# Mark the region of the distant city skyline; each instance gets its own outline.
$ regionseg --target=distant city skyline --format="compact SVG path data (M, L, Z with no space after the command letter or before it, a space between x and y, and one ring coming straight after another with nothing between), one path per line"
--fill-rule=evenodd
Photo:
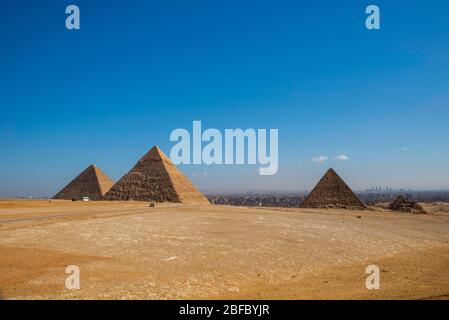
M0 197L52 196L89 165L95 164L116 182L154 145L158 145L168 156L174 143L169 140L172 129L192 127L192 121L200 120L205 128L273 128L279 130L279 169L275 176L258 176L259 165L179 165L180 169L202 190L311 190L328 168L333 167L354 190L364 190L374 186L420 190L449 190L449 34L449 1L375 1L381 12L381 30L366 30L365 23L367 1L194 1L73 1L81 10L81 26L79 30L66 30L66 2L17 0L0 2L0 150Z

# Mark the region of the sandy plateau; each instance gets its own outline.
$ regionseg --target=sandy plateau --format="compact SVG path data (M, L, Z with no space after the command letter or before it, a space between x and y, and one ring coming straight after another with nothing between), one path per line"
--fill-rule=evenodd
M404 299L449 299L449 204L426 205L427 215L395 213L380 209L369 211L357 211L314 209L253 208L207 205L184 205L162 204L155 208L149 208L146 202L87 202L22 200L0 200L0 297L4 299ZM373 263L381 268L381 290L367 290L365 286L365 268ZM81 290L69 290L65 288L67 265L75 265L80 267Z

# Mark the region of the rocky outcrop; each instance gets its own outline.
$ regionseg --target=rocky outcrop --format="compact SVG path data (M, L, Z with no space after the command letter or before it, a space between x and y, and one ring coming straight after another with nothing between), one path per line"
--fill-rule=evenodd
M393 211L403 212L408 213L426 213L422 206L420 206L417 202L410 200L406 197L402 195L400 195L389 205L389 209Z

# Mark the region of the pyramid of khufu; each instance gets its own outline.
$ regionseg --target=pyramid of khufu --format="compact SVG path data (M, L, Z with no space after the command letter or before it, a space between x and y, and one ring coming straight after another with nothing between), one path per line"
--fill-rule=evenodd
M115 183L104 173L98 168L94 165L91 165L87 168L52 198L54 199L77 200L81 200L85 197L87 197L91 200L101 200L106 193Z
M301 207L308 208L334 208L357 209L366 209L367 207L355 194L342 179L333 169L329 169L311 192L306 198L301 205Z
M201 204L209 204L208 199L182 174L165 154L155 145L151 150L140 159L135 166L114 185L104 197L105 200L133 200L163 202L175 202Z

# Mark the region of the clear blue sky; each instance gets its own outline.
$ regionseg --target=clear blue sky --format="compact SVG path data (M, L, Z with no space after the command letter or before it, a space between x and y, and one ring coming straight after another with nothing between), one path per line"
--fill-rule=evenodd
M449 189L449 1L442 1L120 1L107 0L40 1L11 0L0 2L0 196L52 195L91 163L95 163L116 181L153 145L159 145L168 155L172 144L168 136L174 128L191 128L193 120L201 120L205 128L279 128L279 172L276 176L260 177L256 173L257 166L181 166L182 170L202 189L254 189L299 190L310 189L328 167L335 167L355 190L375 185L419 189ZM81 9L81 31L68 31L65 27L65 6L76 3ZM381 31L368 31L365 27L365 6L376 3L381 9ZM329 159L317 164L311 159L322 155ZM350 160L338 161L333 157L344 154Z

